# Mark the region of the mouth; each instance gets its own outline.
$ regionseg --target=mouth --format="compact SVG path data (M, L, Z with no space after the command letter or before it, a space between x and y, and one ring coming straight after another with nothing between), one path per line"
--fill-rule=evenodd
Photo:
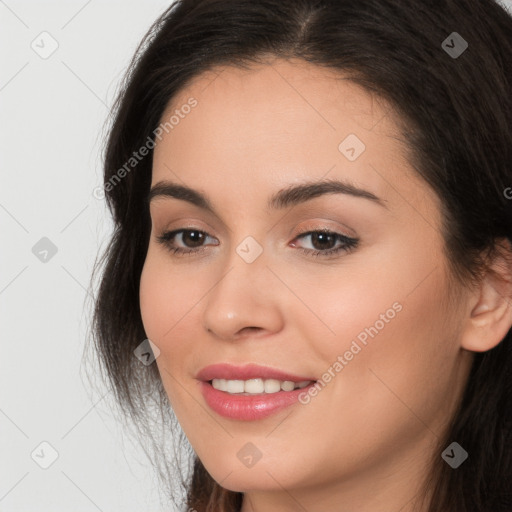
M308 392L310 388L318 381L310 376L302 376L296 375L272 368L252 364L244 366L235 366L227 364L218 364L205 367L197 375L204 400L211 410L226 418L245 421L252 421L265 418L299 402L301 394Z
M264 366L252 363L240 366L227 363L219 363L217 364L209 365L203 368L197 373L196 378L201 381L210 382L216 380L237 381L260 380L264 382L268 380L276 380L281 383L286 382L299 383L307 381L315 381L315 377L293 374L276 368ZM287 383L285 387L290 386Z
M281 391L288 392L298 389L302 389L315 382L311 380L305 380L297 382L286 380L255 378L246 380L232 380L217 378L207 381L214 389L225 392L232 395L241 395L245 396L277 393Z

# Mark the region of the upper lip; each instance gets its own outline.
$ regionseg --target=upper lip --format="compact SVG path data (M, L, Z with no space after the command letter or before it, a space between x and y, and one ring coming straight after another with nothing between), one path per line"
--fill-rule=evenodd
M256 378L269 379L274 379L282 381L291 381L295 382L310 381L317 380L309 376L301 376L282 371L274 368L253 364L249 364L241 366L232 365L227 363L220 363L207 366L201 369L195 377L202 381L209 381L216 378L231 380L247 380Z

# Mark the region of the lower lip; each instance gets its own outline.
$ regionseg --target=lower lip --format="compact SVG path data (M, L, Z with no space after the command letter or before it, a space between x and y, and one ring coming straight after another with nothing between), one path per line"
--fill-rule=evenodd
M209 382L201 381L201 391L206 402L213 411L224 417L232 419L247 421L252 421L265 418L281 410L298 402L299 395L304 392L308 392L309 388L313 386L314 382L303 388L296 389L292 391L281 391L274 393L254 395L231 394L215 389Z

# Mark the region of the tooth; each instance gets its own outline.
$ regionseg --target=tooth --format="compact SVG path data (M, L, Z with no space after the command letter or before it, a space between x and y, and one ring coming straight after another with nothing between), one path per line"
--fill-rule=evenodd
M226 391L230 393L243 393L244 391L244 381L242 380L227 380L227 387Z
M246 381L245 380L244 389L246 393L263 393L264 391L264 385L263 380L259 378L254 378L256 379L250 379Z
M295 383L291 381L283 381L281 384L281 389L284 391L291 391L294 389L295 385Z
M281 391L291 391L295 389L301 389L309 385L313 381L303 381L299 382L285 381L280 381L276 379L267 379L257 378L245 380L233 380L214 378L211 382L212 387L218 390L233 394L238 394L242 393L251 394L275 393Z
M226 379L213 379L212 382L212 386L216 389L222 391L226 391L227 389L227 383Z
M265 393L275 393L280 391L281 389L281 384L279 380L273 379L266 379L264 382L264 389Z

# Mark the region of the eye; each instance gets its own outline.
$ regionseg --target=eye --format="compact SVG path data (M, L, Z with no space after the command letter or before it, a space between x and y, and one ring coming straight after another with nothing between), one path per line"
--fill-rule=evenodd
M173 253L182 255L195 253L199 253L206 248L202 245L206 238L213 238L203 231L195 229L177 229L179 230L169 231L163 233L157 237L157 241L162 244ZM174 244L176 239L180 239L182 244L185 244L185 247L178 247Z
M299 247L299 249L306 254L315 257L320 256L324 257L336 254L342 251L348 252L358 246L359 240L327 229L321 229L319 230L312 230L299 234L295 240L311 237L311 243L313 249ZM195 254L202 252L206 249L204 243L208 238L216 240L205 232L197 229L177 229L179 230L168 231L163 233L157 237L157 242L163 245L174 254L180 255ZM291 246L296 247L295 241ZM183 246L177 245L177 242ZM218 245L217 242L212 245Z
M324 257L333 255L342 252L340 251L348 252L357 247L359 240L358 239L325 229L319 230L311 230L301 234L296 239L304 239L310 237L313 249L299 248L302 252L312 256L320 256ZM338 241L338 246L335 245ZM292 246L296 245L294 242Z

